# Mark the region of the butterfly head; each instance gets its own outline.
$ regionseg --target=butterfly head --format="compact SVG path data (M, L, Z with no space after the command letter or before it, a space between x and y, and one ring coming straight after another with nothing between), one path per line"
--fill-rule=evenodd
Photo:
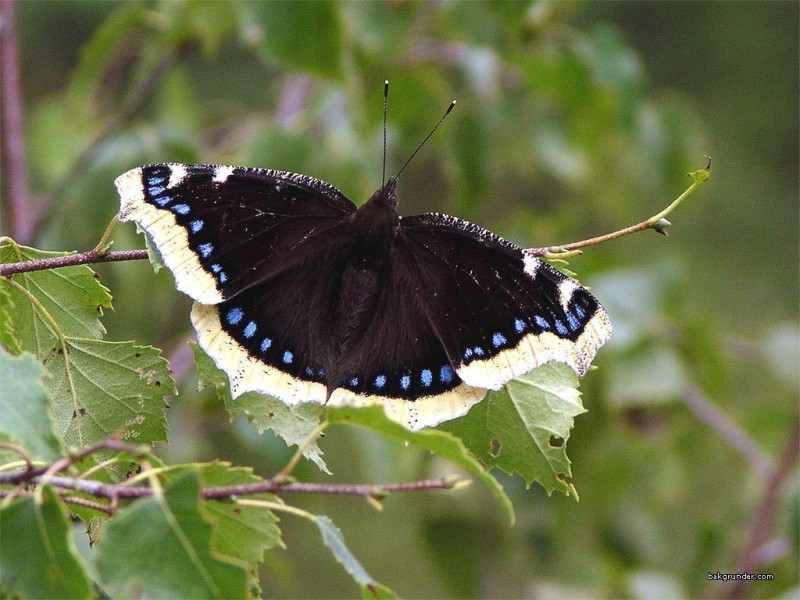
M372 205L384 207L389 209L394 212L399 201L396 194L397 182L397 177L391 177L385 184L384 186L376 191L365 205Z
M390 178L384 186L376 191L365 204L359 207L351 218L358 225L360 230L369 235L374 235L392 237L396 236L399 226L399 218L396 211L398 200L396 193L397 182L396 178Z

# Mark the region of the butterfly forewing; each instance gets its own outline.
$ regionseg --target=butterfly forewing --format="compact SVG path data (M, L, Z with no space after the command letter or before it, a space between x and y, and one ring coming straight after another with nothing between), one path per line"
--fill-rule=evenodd
M313 246L315 236L356 210L353 204L331 185L309 177L287 172L237 167L204 165L156 164L134 169L120 176L116 182L122 200L120 219L137 221L152 237L165 262L175 276L177 288L196 300L208 304L214 304L282 271L293 268L309 246Z

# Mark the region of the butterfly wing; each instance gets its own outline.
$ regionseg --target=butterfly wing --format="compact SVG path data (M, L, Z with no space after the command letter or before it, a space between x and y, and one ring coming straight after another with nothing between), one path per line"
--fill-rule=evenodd
M248 287L288 269L303 258L306 248L312 245L316 236L354 211L356 207L333 186L311 177L282 171L211 165L155 164L133 169L120 176L115 182L121 199L120 221L136 221L150 236L168 268L173 272L178 289L202 304L216 304L239 293Z
M611 337L611 322L597 299L578 283L520 248L471 223L446 215L428 213L401 219L402 244L415 266L419 286L426 291L417 298L457 373L466 384L477 387L498 389L508 381L546 362L556 361L565 363L583 377L598 349Z

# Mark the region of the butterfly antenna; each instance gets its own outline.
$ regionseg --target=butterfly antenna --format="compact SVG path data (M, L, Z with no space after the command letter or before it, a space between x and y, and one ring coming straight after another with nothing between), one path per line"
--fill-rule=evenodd
M430 132L418 146L404 164L397 174L392 179L396 181L408 165L425 144L431 137L456 105L456 100L453 100L437 123Z
M388 97L389 81L385 79L384 85L383 108L383 156L382 179L381 188L385 187L386 169L387 139L387 115Z

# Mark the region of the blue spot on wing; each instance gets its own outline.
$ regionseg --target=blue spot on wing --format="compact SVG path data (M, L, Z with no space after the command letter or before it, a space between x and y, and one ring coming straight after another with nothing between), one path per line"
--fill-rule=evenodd
M159 196L154 198L155 203L159 206L163 208L164 207L172 201L171 197L167 195L163 195L165 196Z
M401 379L401 386L404 390L408 390L410 386L411 381L410 376L406 375L403 375Z
M568 325L571 331L575 331L581 327L582 323L576 315L571 312L567 312L566 315Z
M246 338L252 338L255 333L257 328L256 324L252 321L251 320L245 328L243 333Z
M380 389L384 387L386 383L386 376L384 375L378 375L375 379L374 383L375 387L376 387Z
M421 380L422 384L426 387L430 387L432 383L433 378L432 373L429 369L424 369L421 374Z
M190 212L190 208L188 205L184 204L177 204L173 206L170 209L177 213L182 215L186 215Z
M556 319L555 322L555 327L558 333L562 335L567 335L569 334L569 330L561 320Z
M547 320L543 317L539 315L536 315L534 319L537 325L544 330L549 330L550 326Z
M237 307L232 309L227 313L226 318L227 322L232 325L235 325L239 323L243 317L243 311Z
M192 233L197 234L203 228L204 224L203 220L195 220L190 223L190 225Z
M443 365L440 370L439 377L442 382L447 384L452 382L454 374L453 368L449 365Z
M516 333L522 333L526 327L526 323L521 319L517 318L514 323Z
M493 335L492 341L494 346L498 347L506 343L507 339L501 333L497 332Z
M201 255L206 258L213 252L213 245L210 243L205 243L198 246L198 249Z
M291 364L293 360L293 356L292 352L288 351L285 351L282 357L283 362L287 364Z
M267 351L271 346L273 341L269 338L264 338L261 343L260 348L262 353Z
M583 319L584 318L586 314L584 308L579 304L575 304L573 309L577 315L579 319Z
M484 355L484 351L482 347L478 346L477 345L474 349L474 351L475 355L479 356L483 356Z

